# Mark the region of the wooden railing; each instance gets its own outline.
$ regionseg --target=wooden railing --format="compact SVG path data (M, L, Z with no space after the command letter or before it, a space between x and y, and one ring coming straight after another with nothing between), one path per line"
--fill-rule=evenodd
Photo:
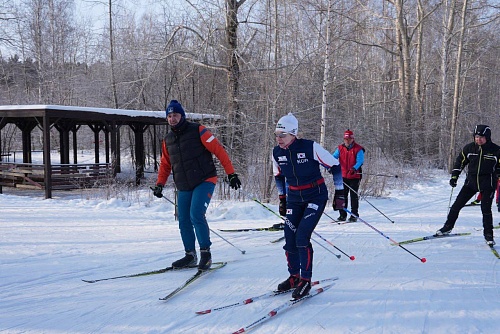
M64 164L52 165L51 172L51 189L57 190L64 189L70 189L89 188L106 184L112 181L112 169L111 164L103 163L99 164ZM0 186L33 189L45 189L47 185L45 174L45 168L44 164L13 163L0 162Z

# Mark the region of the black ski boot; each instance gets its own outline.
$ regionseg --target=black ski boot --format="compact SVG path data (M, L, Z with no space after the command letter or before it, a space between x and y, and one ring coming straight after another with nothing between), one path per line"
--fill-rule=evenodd
M438 236L443 236L448 234L452 231L453 227L450 226L445 224L442 228L436 231L435 235Z
M287 291L291 289L296 287L298 284L300 279L298 275L292 275L284 281L279 284L277 288L277 291L282 292Z
M206 270L210 269L212 263L212 259L211 255L210 248L205 248L207 249L200 249L200 261L198 265L198 269L201 270Z
M273 230L284 230L284 223L276 223L278 224L273 224L272 227Z
M311 288L311 281L306 279L301 278L300 281L295 289L292 294L292 298L294 299L298 299L302 298L307 295L308 295Z
M195 251L188 251L190 252L186 252L184 257L172 263L172 267L175 269L185 268L192 267L196 267L197 263L197 256Z

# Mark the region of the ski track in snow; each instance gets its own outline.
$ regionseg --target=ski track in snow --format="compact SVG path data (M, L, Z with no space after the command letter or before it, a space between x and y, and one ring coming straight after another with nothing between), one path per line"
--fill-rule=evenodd
M223 228L269 227L281 220L255 202L212 201L207 214L210 228L244 251L244 255L212 232L213 261L228 261L225 267L199 279L183 291L166 302L157 299L168 294L195 272L186 270L141 277L105 281L89 284L80 280L132 274L164 268L183 255L182 246L171 203L151 197L150 192L143 191L141 204L137 204L116 200L86 200L73 195L62 195L56 199L42 200L39 196L14 196L6 188L0 198L0 333L230 333L252 322L291 297L286 295L271 298L207 315L197 315L193 312L234 303L271 290L288 276L282 242L274 244L269 242L282 236L282 232L253 231L233 233L217 231ZM499 262L484 243L482 232L474 229L482 226L479 208L469 207L463 209L453 232L471 232L470 236L425 241L404 245L406 249L428 260L425 264L361 222L342 225L330 224L331 219L325 215L315 231L357 260L351 261L343 255L339 260L314 242L314 280L336 276L341 277L332 288L278 315L255 329L252 333L496 333L500 327L500 305ZM432 234L444 223L451 192L446 177L439 177L426 184L417 184L411 190L395 191L387 198L366 198L393 221L394 225L365 201L360 202L361 217L396 242ZM337 254L341 253L314 235L314 239ZM327 215L335 218L339 215L327 206ZM494 206L494 219L498 225L499 215ZM277 204L268 204L271 209L277 211Z

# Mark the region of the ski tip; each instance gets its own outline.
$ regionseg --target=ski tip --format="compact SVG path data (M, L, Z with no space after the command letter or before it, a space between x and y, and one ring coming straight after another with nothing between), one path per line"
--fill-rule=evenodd
M227 265L227 262L213 262L212 265L207 271L211 271L214 270L219 269Z
M90 283L94 283L98 281L96 280L86 280L82 279L83 282Z
M200 311L194 312L199 315L207 314L211 313L211 310L207 310L203 311Z
M238 334L246 332L245 331L245 329L243 328L240 329L232 333L233 334Z

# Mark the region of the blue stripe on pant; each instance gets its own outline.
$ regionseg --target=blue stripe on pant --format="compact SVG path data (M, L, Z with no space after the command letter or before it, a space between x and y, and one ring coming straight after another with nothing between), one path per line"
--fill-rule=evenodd
M313 232L325 208L327 200L314 200L307 202L287 202L287 218L285 221L284 233L286 242L283 248L286 252L289 275L296 275L300 273L301 278L311 279L312 275L313 259L313 249L310 240Z
M203 182L192 190L190 191L178 191L178 205L179 227L181 236L184 246L186 252L195 250L195 239L197 239L200 249L209 248L211 244L210 237L210 230L205 215L213 193L216 184L209 182Z

